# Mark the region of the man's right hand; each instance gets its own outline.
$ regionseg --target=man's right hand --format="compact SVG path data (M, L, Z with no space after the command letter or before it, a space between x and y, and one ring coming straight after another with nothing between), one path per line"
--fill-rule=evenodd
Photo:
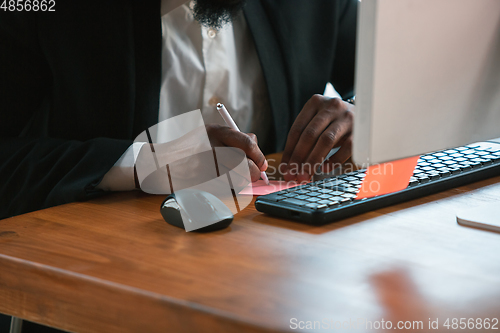
M259 180L261 171L267 171L268 163L264 155L259 148L256 135L252 133L244 133L234 130L227 126L216 124L210 124L206 126L207 133L211 144L214 147L226 146L238 148L244 151L248 159L249 168L252 182Z

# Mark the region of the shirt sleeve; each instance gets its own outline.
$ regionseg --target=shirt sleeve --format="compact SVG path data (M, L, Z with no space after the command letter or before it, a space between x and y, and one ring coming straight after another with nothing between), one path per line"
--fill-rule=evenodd
M139 153L145 142L136 142L131 145L123 154L109 171L104 176L102 180L96 188L106 191L129 191L135 189L134 167Z

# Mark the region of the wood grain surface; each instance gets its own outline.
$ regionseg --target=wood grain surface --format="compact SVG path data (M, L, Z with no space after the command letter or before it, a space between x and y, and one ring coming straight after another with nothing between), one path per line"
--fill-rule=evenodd
M0 312L75 332L255 332L294 331L291 322L319 322L323 325L349 325L336 331L372 331L366 322L387 321L422 321L427 332L429 319L439 318L440 330L446 318L500 318L500 234L457 225L455 215L458 209L483 203L500 204L500 176L488 180L364 214L321 227L310 226L261 214L251 205L235 217L233 224L227 229L210 233L187 233L164 222L159 212L159 205L164 198L135 192L114 194L89 202L68 204L0 221Z

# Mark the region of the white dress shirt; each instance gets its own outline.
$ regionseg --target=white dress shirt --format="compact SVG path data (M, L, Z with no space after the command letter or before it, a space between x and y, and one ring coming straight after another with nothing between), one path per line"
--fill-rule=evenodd
M163 13L167 0L162 0L162 27L163 31L162 62L162 79L160 95L160 104L158 120L161 121L192 110L200 109L205 123L225 124L216 109L216 103L223 102L231 115L242 132L252 132L256 134L260 143L268 142L272 129L272 119L265 82L253 40L243 15L239 15L232 23L227 25L219 31L201 26L193 17L189 3L180 6L168 13ZM131 146L105 175L98 188L111 191L122 191L135 189L133 170L138 151L137 146L142 143L134 143L136 150Z

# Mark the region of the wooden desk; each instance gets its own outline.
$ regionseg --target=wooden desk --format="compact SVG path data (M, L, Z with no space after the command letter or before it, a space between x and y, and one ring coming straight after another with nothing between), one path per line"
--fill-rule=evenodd
M500 205L500 176L492 179L362 215L321 227L314 227L260 214L251 205L238 215L230 228L210 234L187 233L163 222L158 210L163 198L134 192L112 195L90 202L69 204L0 221L0 312L71 331L84 332L252 332L291 331L290 321L323 321L332 324L355 322L362 319L372 321L391 320L394 328L398 321L423 321L423 332L428 331L428 321L440 317L440 329L446 318L500 318L500 234L458 226L455 219L455 211L466 204L472 206L486 201ZM366 326L360 325L357 330L364 331Z

